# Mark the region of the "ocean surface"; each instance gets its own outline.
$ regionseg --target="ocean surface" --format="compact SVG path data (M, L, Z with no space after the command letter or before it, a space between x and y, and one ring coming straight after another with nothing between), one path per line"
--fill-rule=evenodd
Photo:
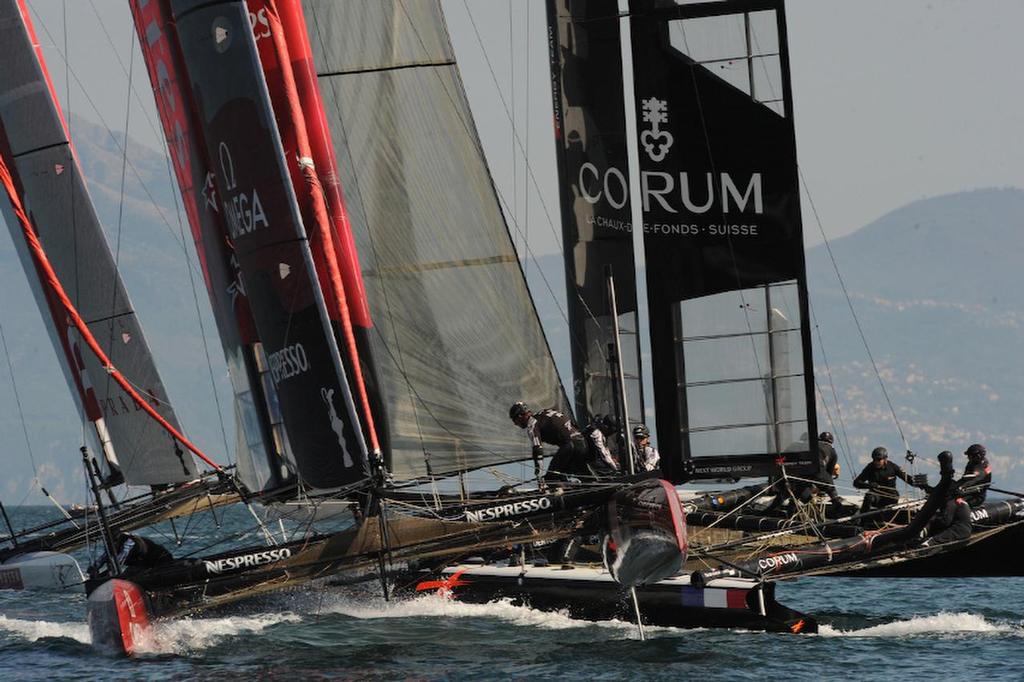
M591 623L505 604L464 605L432 595L386 603L371 584L358 588L312 587L264 597L199 617L158 624L143 653L132 659L112 657L93 650L85 620L85 595L78 593L0 591L0 680L272 679L445 680L481 679L690 680L932 679L955 680L1024 680L1024 579L903 579L805 578L778 585L779 602L817 617L822 625L818 635L789 635L729 630L685 630L649 627L642 642L635 626L626 622ZM53 514L53 509L19 508L9 511L18 528ZM248 523L244 513L230 512L219 520L224 530ZM192 541L199 542L223 530L200 528Z

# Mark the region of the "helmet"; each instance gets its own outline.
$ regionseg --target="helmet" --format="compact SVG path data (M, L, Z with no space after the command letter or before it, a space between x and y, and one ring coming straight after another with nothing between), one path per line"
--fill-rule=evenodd
M888 458L888 450L884 447L877 447L871 452L871 457L873 461L883 460Z
M635 426L632 432L634 439L649 438L650 432L648 428L645 424L640 424Z
M528 406L522 402L515 402L509 409L509 416L512 421L517 421L520 417L529 412Z
M818 438L819 441L823 441L830 444L834 444L834 435L830 432L826 431L821 433Z
M987 452L986 448L983 445L975 443L975 444L970 445L964 453L966 456L973 458L978 457L982 457L986 456Z

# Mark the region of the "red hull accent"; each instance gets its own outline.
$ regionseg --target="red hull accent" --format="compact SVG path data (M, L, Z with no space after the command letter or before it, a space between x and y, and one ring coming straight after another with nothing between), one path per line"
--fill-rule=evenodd
M130 656L134 654L145 639L150 628L150 621L144 593L138 585L127 580L113 579L101 585L89 595L87 611L90 631L93 645Z

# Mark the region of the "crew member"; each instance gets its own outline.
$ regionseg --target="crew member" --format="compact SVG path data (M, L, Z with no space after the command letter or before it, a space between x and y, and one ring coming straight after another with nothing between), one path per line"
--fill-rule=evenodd
M650 430L643 424L639 424L633 428L632 432L641 471L650 472L658 468L660 464L660 455L657 449L650 444Z
M963 498L971 508L978 507L984 503L992 478L990 465L987 459L987 450L983 445L975 443L969 446L964 453L968 459L962 477L955 483L963 493Z
M838 476L840 471L837 454L833 446L834 438L832 432L821 432L818 439L819 469L815 477L815 485L819 492L828 495L835 510L841 513L843 503L842 499L837 493L834 481Z
M615 434L616 426L614 420L607 416L596 414L583 433L588 449L588 464L597 476L615 476L620 470L618 454L611 446L611 437Z
M886 447L876 447L871 454L872 460L854 480L853 485L859 489L868 489L859 512L863 513L874 509L884 509L897 503L899 497L895 483L896 478L900 478L909 485L919 487L908 474L897 465L888 460L888 453Z
M965 539L971 535L972 525L970 506L958 486L954 483L950 490L949 498L944 508L936 513L929 525L928 532L929 536L921 545L927 546L945 543Z
M142 570L166 565L174 561L173 555L165 548L156 542L135 534L120 533L115 540L115 547L117 554L117 563L122 569L121 575L136 573ZM94 577L112 573L107 556L104 554L89 570L90 575Z
M545 409L535 415L523 402L517 402L510 407L509 416L516 425L527 431L532 447L535 461L539 462L543 455L543 443L557 446L558 450L550 461L544 480L549 481L566 480L569 475L586 473L587 448L582 434L569 417L552 408Z

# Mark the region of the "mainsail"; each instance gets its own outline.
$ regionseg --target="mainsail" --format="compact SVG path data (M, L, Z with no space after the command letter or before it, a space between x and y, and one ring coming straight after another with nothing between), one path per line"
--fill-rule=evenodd
M135 387L139 387L158 414L179 432L178 424L91 202L61 114L37 49L24 3L6 0L0 3L0 115L0 152L56 276L109 359ZM18 221L7 201L0 204L55 346L83 417L94 425L93 434L110 470L111 482L117 481L117 469L129 485L161 485L195 479L197 470L190 454L161 428L114 380L84 344L33 260Z
M312 49L371 307L377 320L373 343L388 401L388 422L391 438L390 469L398 479L445 474L529 457L523 438L507 421L506 406L519 399L539 407L566 405L558 377L501 213L460 80L438 2L331 2L308 0L303 3Z
M581 420L596 413L621 414L617 380L609 364L612 331L605 273L610 266L615 283L629 419L633 423L645 421L639 355L636 279L627 157L625 108L623 88L608 86L622 81L621 46L617 0L548 0L548 24L555 118L556 154L560 178L563 239L576 409Z
M672 480L766 475L775 468L775 458L785 458L790 473L817 469L817 458L810 453L816 428L807 298L783 3L779 0L674 4L660 0L631 0L630 7L635 103L640 147L639 163L657 422L663 466Z

